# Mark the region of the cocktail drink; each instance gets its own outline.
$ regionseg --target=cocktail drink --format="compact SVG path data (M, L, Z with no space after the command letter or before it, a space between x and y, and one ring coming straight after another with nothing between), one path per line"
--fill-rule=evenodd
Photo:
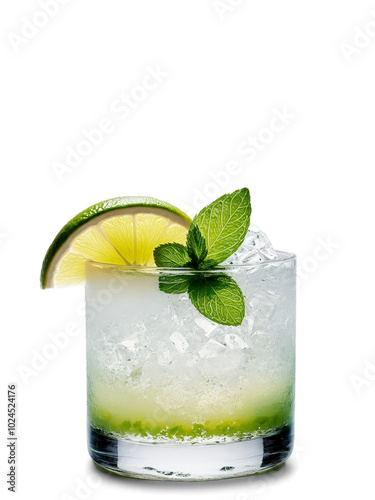
M148 268L138 269L89 263L86 283L87 329L88 413L91 457L99 464L115 471L139 477L179 479L184 478L203 479L242 475L274 467L285 461L291 452L293 429L295 335L295 259L291 254L280 253L277 260L261 264L226 267L225 272L237 281L245 296L246 312L243 323L239 326L219 325L202 316L194 307L186 295L166 294L159 290L159 276L188 275L204 272L209 275L216 275L222 271L196 271Z
M226 227L214 234L205 228L205 220L198 217L193 222L186 237L187 229L172 231L187 243L187 252L182 243L162 243L146 261L133 265L129 262L96 262L94 258L85 258L88 415L88 442L90 455L99 466L118 474L147 479L178 480L202 480L242 476L271 469L284 463L292 451L293 434L295 360L295 302L296 260L293 254L274 251L264 233L246 223L233 252L216 245ZM238 224L228 229L233 233ZM131 260L136 261L134 248Z

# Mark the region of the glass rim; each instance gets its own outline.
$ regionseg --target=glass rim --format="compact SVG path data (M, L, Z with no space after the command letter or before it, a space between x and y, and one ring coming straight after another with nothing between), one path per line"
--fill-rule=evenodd
M218 264L217 268L213 268L206 270L199 270L194 268L184 267L164 267L118 264L106 263L102 263L90 260L87 261L86 265L97 268L119 270L126 272L142 271L144 273L158 273L162 272L172 274L207 274L244 269L260 268L264 266L296 261L296 254L289 252L275 250L279 258L261 262L241 264L230 264L222 265Z

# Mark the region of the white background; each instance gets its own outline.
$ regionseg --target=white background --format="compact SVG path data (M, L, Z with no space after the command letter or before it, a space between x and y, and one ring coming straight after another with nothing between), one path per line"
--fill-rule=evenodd
M222 0L179 0L62 0L53 17L44 16L37 0L2 0L0 9L1 29L1 201L0 226L2 369L1 435L2 491L6 493L6 384L18 383L18 494L21 499L111 498L116 499L183 498L229 500L336 497L370 498L373 490L375 363L374 330L374 217L375 3L361 0L318 0L309 3L298 0ZM85 421L85 383L83 289L40 291L38 282L42 258L58 230L77 213L95 202L121 195L152 195L187 209L192 216L205 202L245 185L251 189L254 222L268 233L276 248L296 252L299 258L296 441L294 456L282 470L263 476L200 484L176 484L130 480L103 475L94 469L86 450ZM78 165L58 177L54 165L65 162L67 147L76 148L86 130L97 128L103 119L111 120L111 131ZM75 327L69 344L30 377L21 376L22 367L31 367L34 355L51 342L50 335ZM154 89L145 92L139 89L150 67L166 74ZM139 98L127 114L114 111L122 94ZM265 131L279 111L292 115L277 133ZM243 153L248 136L265 140L259 151ZM229 161L236 166L236 174L222 174ZM95 486L82 492L77 485L95 480Z

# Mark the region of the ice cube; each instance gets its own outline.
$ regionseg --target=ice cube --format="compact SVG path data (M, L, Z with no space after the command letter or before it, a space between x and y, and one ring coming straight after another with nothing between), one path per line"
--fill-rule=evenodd
M121 346L125 347L130 351L135 351L139 340L137 336L135 335L131 335L120 343Z
M132 324L132 326L134 333L139 335L140 336L144 335L146 333L147 329L145 324L143 321L139 321Z
M175 331L169 338L173 345L174 345L178 352L183 353L185 352L189 345L187 341L183 335L177 331Z
M201 317L195 319L195 323L201 328L204 330L206 336L208 336L216 329L218 325L215 323L205 318Z
M166 349L157 353L157 359L159 364L163 366L168 365L173 361L173 355L170 350Z
M270 318L273 312L278 298L275 294L269 291L265 291L261 294L257 294L253 295L250 301L250 306L256 318L261 318L264 320Z
M266 332L260 331L261 330L256 330L251 336L251 337L268 336L270 335Z
M197 356L194 354L187 354L184 358L185 361L187 366L190 367L194 366L199 360L198 356Z
M230 265L253 264L276 259L278 256L276 252L273 248L269 239L265 233L261 231L258 227L251 225L242 244L236 252L223 263L225 265Z
M232 349L245 349L249 347L247 343L237 335L235 334L226 334L225 337L225 342L231 350Z
M247 327L250 333L252 331L255 319L251 314L249 314L245 316L244 320L244 324L247 324Z
M107 355L105 362L106 363L106 367L110 369L114 369L121 363L122 359L122 358L117 348Z
M226 351L226 347L222 344L212 339L210 339L202 348L199 352L200 357L203 358L212 358L224 353Z
M123 363L122 372L124 373L119 372L119 377L121 378L124 374L124 376L129 377L134 371L135 370L140 368L139 361L135 359L127 359L125 363Z

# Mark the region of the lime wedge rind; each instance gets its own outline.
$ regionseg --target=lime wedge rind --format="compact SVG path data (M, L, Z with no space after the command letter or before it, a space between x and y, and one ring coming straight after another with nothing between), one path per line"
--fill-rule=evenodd
M176 207L166 202L151 197L136 196L132 197L120 197L106 200L91 206L77 215L64 226L57 235L50 246L43 261L40 279L41 288L46 288L54 286L54 273L59 262L62 258L69 250L74 241L85 229L85 227L98 227L99 231L109 242L113 246L111 242L102 231L100 226L102 222L111 218L123 215L151 214L156 216L167 217L170 221L188 229L191 223L191 219L186 214ZM123 265L127 265L128 261L123 256ZM121 253L114 247L120 258Z

